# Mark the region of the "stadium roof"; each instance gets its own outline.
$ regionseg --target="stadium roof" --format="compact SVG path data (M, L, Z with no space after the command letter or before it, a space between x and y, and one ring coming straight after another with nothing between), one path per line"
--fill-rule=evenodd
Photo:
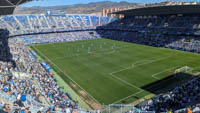
M23 3L30 1L33 1L31 0L0 0L0 15L4 15L13 14L15 7Z
M126 16L136 16L151 15L166 15L181 14L200 14L200 5L172 5L168 6L161 6L151 7L147 7L132 9L121 11L113 13L114 14L124 14Z

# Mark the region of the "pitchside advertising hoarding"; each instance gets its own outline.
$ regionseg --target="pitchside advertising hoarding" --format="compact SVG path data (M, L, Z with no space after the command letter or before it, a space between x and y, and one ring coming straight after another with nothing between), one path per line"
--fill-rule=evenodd
M45 68L47 72L50 72L51 68L52 69L46 62L42 62L41 65Z

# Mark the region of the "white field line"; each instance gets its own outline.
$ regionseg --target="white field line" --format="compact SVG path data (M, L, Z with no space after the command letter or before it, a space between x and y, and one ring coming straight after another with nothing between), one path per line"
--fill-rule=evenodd
M139 60L141 61L137 61L134 63L129 67L119 70L109 73L110 75L114 75L112 74L116 73L126 70L133 68L134 68L135 64L146 61L151 61L149 60Z
M111 104L117 104L117 103L122 101L126 99L141 93L145 91L142 89L141 90L135 93L131 94L131 95L117 101L116 101L113 103ZM161 79L157 77L154 77L159 74L163 73L169 70L175 69L176 68L180 66L176 66L165 70L152 75L152 77L156 79Z
M143 89L139 89L141 90L137 92L130 95L126 97L116 101L111 104L117 104L117 103L122 101L126 99L141 93L145 91ZM177 68L179 66L175 66L175 67L170 68L160 72L152 75L152 76L154 79L156 75L160 74L169 70L171 70ZM156 79L161 79L157 77L156 77ZM116 77L116 76L115 75L115 77Z
M145 91L144 90L140 90L142 91L139 91L130 95L126 97L116 101L111 104L117 104L117 103L122 101L126 99L136 95L141 93Z
M165 59L169 57L171 56L169 56L167 57L165 57L161 59L154 60L150 60L150 62L145 62L141 64L134 66L135 67L132 66L121 70L109 73L111 76L115 78L128 85L141 91L142 90L144 90L140 88L122 79L114 75L114 73L116 73L129 69L138 67L144 65L155 62ZM133 63L135 64L139 62L142 62L140 61ZM144 61L143 59L142 61Z
M161 78L156 77L156 75L158 75L162 73L166 72L173 69L177 68L179 66L175 66L175 67L170 68L159 72L152 75L152 77L159 80Z
M76 82L66 73L61 70L60 68L47 57L39 50L36 48L34 48L46 58L53 64L55 65L53 66L55 66L62 72L64 73L62 74L64 74L72 81L80 88L85 92L88 94L86 95L88 95L92 98L99 104L101 105L101 103L90 94L84 89Z
M116 79L117 79L126 84L141 91L142 91L142 89L124 80L114 75L114 73L115 73L129 69L134 68L133 66L132 68L133 65L132 66L121 70L109 73L110 75ZM148 61L146 60L140 60L142 61L138 61L133 64L135 64L140 63L138 62Z
M112 75L113 77L128 85L141 91L142 89L126 81L114 75Z
M155 62L166 59L167 58L171 57L172 56L169 56L155 60L149 60L149 59L138 61L132 64L132 66L127 68L123 69L122 70L109 73L111 75L115 78L127 84L132 87L136 88L136 89L141 90L137 92L133 94L132 94L129 96L119 100L113 103L117 103L130 97L138 94L143 92L144 90L128 82L113 75L115 73L129 69L141 66L147 64ZM71 80L78 86L83 90L91 97L97 102L100 104L100 102L98 101L91 95L86 91L77 83L72 79L71 78L68 74L64 73L58 66L49 59L48 60L52 63L62 72L66 75L67 75L67 77ZM140 64L135 66L135 64L140 63L138 62L143 62L145 63ZM111 53L112 55L112 52L116 52L115 51L111 51ZM65 58L67 57L63 57L59 59ZM36 48L38 51L39 52L41 53L38 49ZM46 57L44 54L42 55ZM149 61L148 62L144 62L145 61ZM149 58L152 59L153 59L153 58ZM118 49L120 49L119 47ZM157 57L153 57L155 58Z
M132 66L126 68L116 71L109 73L110 75L114 75L116 73L126 70L138 67L144 65L156 62L162 60L166 59L172 56L168 56L166 57L154 60L144 60L138 61L132 64ZM134 64L136 64L144 61L148 61L137 65ZM151 59L152 59L152 58L151 57Z
M139 90L141 90L137 92L130 95L126 97L116 101L117 102L115 102L111 104L115 104L124 100L128 98L136 95L140 93L144 92L144 90L126 81L122 79L121 79L114 75L114 73L120 72L125 70L133 68L147 64L159 61L170 57L172 56L169 56L155 60L149 60L149 62L145 62L141 64L135 66L135 64L145 61L148 61L148 59L144 60L138 61L132 64L132 66L121 70L109 73L110 75L124 83L130 86Z

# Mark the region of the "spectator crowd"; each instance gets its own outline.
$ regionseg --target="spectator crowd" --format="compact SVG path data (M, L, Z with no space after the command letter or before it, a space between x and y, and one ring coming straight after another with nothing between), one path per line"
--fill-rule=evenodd
M51 73L46 71L39 61L36 60L36 57L33 56L31 52L26 46L31 44L40 43L53 43L67 41L72 41L88 39L97 38L96 34L92 34L91 36L89 32L78 32L74 33L58 33L52 34L27 36L26 38L21 36L13 38L8 38L8 46L2 46L1 50L2 49L8 51L12 54L12 59L15 63L11 62L11 60L6 61L0 60L0 89L1 97L5 99L6 103L1 105L2 110L6 112L13 112L17 110L19 111L40 112L64 112L68 113L75 112L82 110L79 107L77 102L73 100L68 92L63 92L62 88L58 86L54 78ZM3 58L5 53L3 50L1 53ZM6 34L4 30L0 33L2 34ZM0 39L6 36L1 35ZM10 106L10 108L7 107Z
M117 18L106 17L102 17L89 15L66 15L48 16L36 14L34 15L12 15L4 16L1 18L0 19L0 28L7 29L10 31L10 35L16 35L25 34L36 33L53 32L72 31L79 30L96 29L97 25L98 26L104 25L108 23L116 20Z
M12 16L5 16L0 19L0 28L7 28L10 32L11 35L47 32L53 32L55 33L41 34L37 34L25 36L17 36L13 38L9 38L7 31L0 31L0 38L2 39L6 37L10 39L4 40L0 40L1 51L0 60L0 109L3 112L23 112L27 113L32 112L36 113L47 112L47 113L54 112L67 112L65 113L78 112L81 110L77 102L73 100L68 92L63 92L62 88L58 86L53 76L48 72L45 69L36 59L31 53L29 49L25 46L35 44L52 43L90 39L103 37L111 39L136 43L141 44L168 48L200 53L200 39L198 38L200 25L199 21L200 17L196 16L168 16L164 17L152 16L143 16L145 17L138 16L134 18L128 18L117 20L114 18L106 18L93 16L83 15L48 16L50 17L38 15L15 15L15 17L11 15ZM199 105L194 102L200 102L200 79L196 77L186 83L171 90L168 93L159 95L144 103L137 106L138 109L142 111L152 111L161 112L183 110L181 111L193 110L193 112L199 112ZM56 31L66 31L68 32L59 33ZM195 106L188 107L188 106L194 104ZM134 110L129 112L135 112ZM5 60L4 58L9 58ZM78 31L83 30L85 31ZM74 31L76 32L69 32Z
M186 112L186 109L183 108L187 108L191 105L193 105L195 106L190 107L191 111L192 109L194 113L199 113L200 107L200 105L196 104L200 101L200 78L198 77L194 77L193 79L182 85L176 87L164 94L159 95L147 101L143 102L139 105L137 107L143 111L153 111L160 112L173 111L182 112Z
M114 21L110 23L105 26L101 26L97 27L97 32L103 37L105 37L111 39L130 42L147 45L159 47L163 47L167 48L176 49L180 50L193 52L200 53L200 41L199 37L200 25L199 16L190 15L186 16L176 16L172 15L174 16L161 16L163 17L155 16L137 16L133 18L126 18Z
M109 39L123 41L152 46L156 47L160 47L174 49L191 52L200 53L200 42L199 35L200 25L199 16L190 15L186 16L176 16L163 16L162 17L156 16L137 16L130 18L126 18L112 22L104 26L97 27L97 33L104 37ZM196 77L181 86L176 87L165 94L161 94L153 98L138 105L136 109L128 111L131 113L138 112L147 112L151 113L158 112L158 113L163 112L192 113L192 112L196 113L200 112L200 104L196 104L200 102L200 78Z

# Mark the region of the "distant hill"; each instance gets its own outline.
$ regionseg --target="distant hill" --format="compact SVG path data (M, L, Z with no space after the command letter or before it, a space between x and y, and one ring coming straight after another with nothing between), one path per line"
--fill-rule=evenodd
M88 14L101 12L103 8L122 8L133 7L137 5L136 3L131 3L123 1L124 2L115 2L106 1L102 2L93 2L88 4L84 4L68 5L59 6L43 7L38 6L30 7L17 7L15 10L14 14L33 14L44 13L45 11L45 10L49 9L56 10L60 10L65 12L69 14Z
M168 5L177 2L172 2L168 0L165 1L157 3L144 4L130 3L125 1L119 2L104 1L102 2L94 2L86 4L82 4L68 5L59 6L43 7L38 6L30 7L17 7L14 12L14 14L39 14L43 13L48 9L55 10L59 10L64 12L68 14L86 14L101 13L103 8L107 9L110 8L119 8L123 9L139 7L143 7L144 5L148 7L151 6Z

